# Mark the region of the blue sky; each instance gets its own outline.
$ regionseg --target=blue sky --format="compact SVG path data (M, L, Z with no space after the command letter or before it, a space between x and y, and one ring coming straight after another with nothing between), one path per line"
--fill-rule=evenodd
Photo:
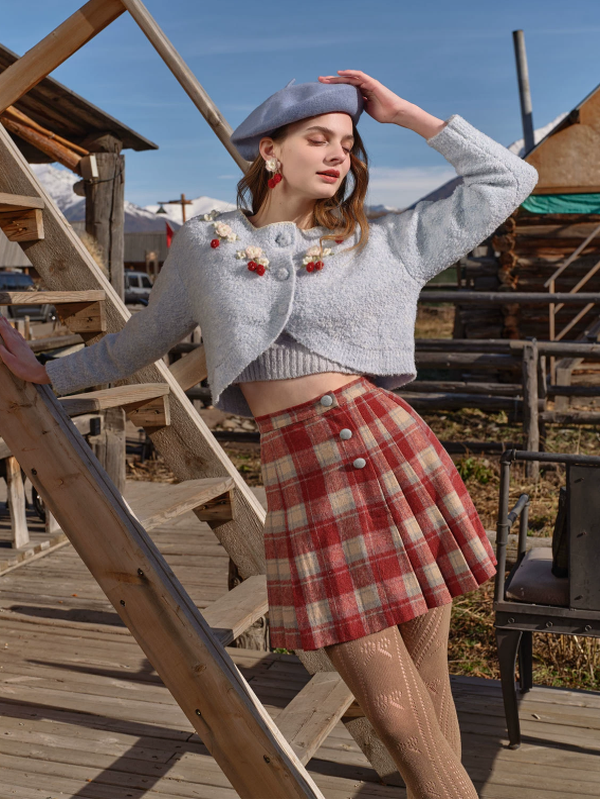
M347 68L364 70L403 97L444 120L455 112L505 145L522 136L512 31L521 27L525 33L533 102L534 126L540 127L574 106L600 82L600 4L594 0L502 0L445 0L362 0L303 0L297 3L273 0L250 3L245 0L146 0L149 9L234 129L265 98L294 78L300 83ZM126 198L143 206L184 193L189 197L206 195L233 203L240 171L132 19L126 13L53 72L52 76L160 146L159 150L142 153L126 150ZM393 125L381 125L364 113L358 124L370 158L371 180L368 202L404 207L454 174L452 167L418 135ZM0 41L21 55L84 3L66 0L28 0L26 21L21 3L3 0Z

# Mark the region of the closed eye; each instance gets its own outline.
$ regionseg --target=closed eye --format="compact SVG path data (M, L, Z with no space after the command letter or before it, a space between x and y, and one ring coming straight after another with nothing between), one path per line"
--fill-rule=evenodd
M308 140L313 144L327 144L327 142L326 141L316 140ZM344 152L348 154L351 152L351 148L343 148Z

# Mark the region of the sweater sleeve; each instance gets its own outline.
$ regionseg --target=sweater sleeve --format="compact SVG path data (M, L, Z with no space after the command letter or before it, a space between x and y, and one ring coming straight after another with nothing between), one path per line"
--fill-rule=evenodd
M148 305L132 315L120 331L106 335L96 343L69 355L48 361L45 366L53 388L60 395L69 394L91 386L112 382L130 376L138 370L158 360L183 338L192 332L198 323L181 275L182 263L186 248L187 230L183 227L174 238L168 255L158 275L150 292Z
M421 201L413 208L398 214L387 214L381 222L387 229L390 245L413 277L423 284L467 254L485 239L530 195L539 178L535 168L471 125L458 115L453 115L439 133L427 140L427 144L440 152L455 168L463 183L457 186L449 197L434 201Z

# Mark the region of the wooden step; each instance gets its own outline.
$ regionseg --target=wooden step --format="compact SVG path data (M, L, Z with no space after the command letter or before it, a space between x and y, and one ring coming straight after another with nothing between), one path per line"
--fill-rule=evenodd
M43 218L41 209L33 209L29 210L22 210L6 211L0 212L0 227L9 241L20 243L38 241L44 239L44 229Z
M0 305L38 305L49 304L58 305L89 304L105 300L106 294L104 290L89 290L87 291L30 291L0 292Z
M44 239L44 228L42 212L44 201L39 197L26 196L0 192L0 228L11 242L29 242Z
M0 192L0 213L21 210L44 209L44 201L39 197L32 197Z
M108 389L88 392L59 398L59 401L69 416L98 412L109 408L122 407L133 423L141 427L163 427L170 424L170 414L168 401L169 387L166 383L145 383L113 387Z
M257 575L244 580L230 591L202 611L203 617L211 627L213 633L220 641L223 646L227 646L243 633L258 619L268 611L266 576L262 575Z
M306 765L355 699L354 696L337 672L317 672L306 685L276 718L277 727L288 741L301 762Z
M197 516L202 518L200 510L212 503L219 506L224 519L231 519L231 503L234 481L230 476L198 479L181 482L177 484L156 483L150 498L145 491L138 501L134 492L129 501L129 506L145 529L149 531L167 522L190 511L196 511Z
M106 294L104 290L88 290L86 291L54 291L0 292L0 305L37 305L50 304L54 305L62 323L69 327L72 333L89 334L103 333L107 330L105 312L105 304Z

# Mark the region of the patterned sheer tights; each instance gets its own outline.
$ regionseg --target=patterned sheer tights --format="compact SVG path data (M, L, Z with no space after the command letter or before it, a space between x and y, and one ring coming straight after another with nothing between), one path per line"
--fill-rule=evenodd
M350 689L392 757L407 786L407 796L413 798L477 798L477 793L460 760L460 731L450 687L447 659L448 636L451 608L449 603L410 621L358 639L325 647L330 659Z

